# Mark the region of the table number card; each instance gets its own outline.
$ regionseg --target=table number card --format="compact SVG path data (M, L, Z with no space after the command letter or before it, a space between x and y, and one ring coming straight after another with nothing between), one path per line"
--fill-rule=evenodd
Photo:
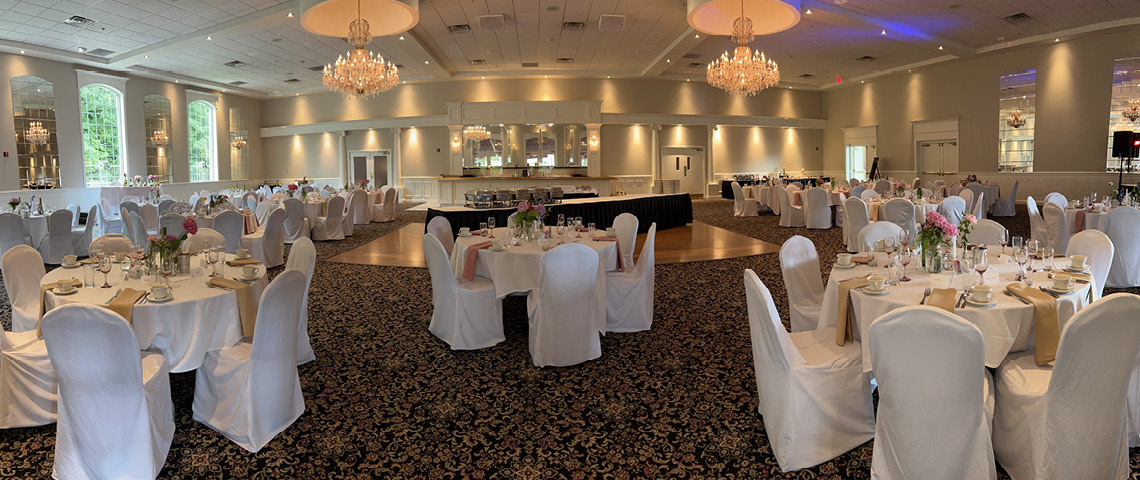
M944 273L932 274L930 278L930 283L932 288L951 288L951 282L954 277L950 274Z
M992 269L987 269L983 276L983 277L986 282L990 282L995 283L999 281L999 277L998 272Z
M1005 254L1001 254L998 258L996 262L997 263L999 264L1014 263L1014 259L1010 256Z

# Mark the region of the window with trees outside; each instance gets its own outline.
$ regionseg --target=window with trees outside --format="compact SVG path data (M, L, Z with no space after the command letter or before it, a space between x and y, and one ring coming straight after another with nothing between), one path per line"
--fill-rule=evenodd
M1115 59L1112 81L1112 94L1107 145L1107 162L1106 171L1115 173L1119 171L1121 159L1112 156L1113 133L1117 131L1135 131L1140 130L1140 116L1135 120L1130 120L1125 114L1125 110L1129 108L1130 101L1137 101L1140 90L1140 57ZM1135 162L1132 162L1131 169L1135 171Z
M199 100L190 103L188 110L189 167L190 175L189 182L201 182L218 180L217 174L216 121L215 106L207 102Z
M110 185L120 180L124 172L125 161L123 147L125 143L123 135L122 96L118 91L103 85L89 85L80 88L80 103L84 164L85 168L85 181L87 186L99 186Z

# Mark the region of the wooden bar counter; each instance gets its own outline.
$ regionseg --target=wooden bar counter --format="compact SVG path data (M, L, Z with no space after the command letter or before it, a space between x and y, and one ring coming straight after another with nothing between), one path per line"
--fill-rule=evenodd
M442 177L434 179L438 183L439 199L440 205L464 205L464 193L470 190L522 188L536 186L546 187L557 186L590 186L602 197L610 196L611 192L611 181L615 177L579 177L559 176L535 177Z

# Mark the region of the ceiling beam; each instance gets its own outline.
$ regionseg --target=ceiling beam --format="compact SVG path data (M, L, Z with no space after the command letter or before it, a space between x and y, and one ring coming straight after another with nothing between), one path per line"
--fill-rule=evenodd
M1077 27L1046 34L1032 36L982 47L977 49L977 53L981 54L1018 46L1026 45L1039 42L1051 42L1057 39L1067 38L1117 28L1128 27L1140 25L1140 17L1130 17L1078 27Z
M423 43L414 32L410 30L399 35L374 38L373 43L381 50L390 53L398 63L407 67L414 63L423 67L434 79L448 79L452 77L452 73L444 68L440 60L426 48ZM399 40L401 36L405 40ZM424 61L429 62L424 65Z
M909 27L905 25L892 22L875 17L851 11L821 0L801 0L801 7L804 11L811 9L827 12L844 17L848 19L872 25L886 31L888 37L907 43L926 46L930 43L937 44L950 52L958 55L977 54L976 49L953 41L932 35Z
M663 51L659 55L649 62L647 66L642 70L640 75L643 77L649 76L654 77L662 75L667 69L673 65L669 60L680 62L682 56L688 53L704 40L696 37L697 33L692 27L689 27L679 36Z

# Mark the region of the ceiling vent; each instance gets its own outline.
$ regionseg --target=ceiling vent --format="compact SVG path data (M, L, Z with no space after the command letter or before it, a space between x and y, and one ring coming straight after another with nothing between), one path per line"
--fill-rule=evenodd
M809 79L813 78L816 76L814 74L806 73L799 75L798 78Z
M502 30L505 26L505 16L501 14L496 14L492 15L478 15L479 28L484 31L493 30Z
M323 71L325 67L323 66L316 66L314 67L310 67L309 69L310 71L319 72L323 72Z
M448 28L449 32L453 34L462 33L467 33L471 31L470 25L466 24L460 24L456 25L449 25Z
M873 62L878 60L878 58L876 57L866 55L861 57L856 58L857 61L868 62Z
M702 63L698 62L692 62L688 64L688 67L693 68L700 68L706 66Z
M521 63L522 68L538 68L539 64L536 62L525 62Z
M295 84L300 84L303 82L299 79L295 78L293 78L285 80L285 83Z
M242 67L247 65L243 62L238 60L234 60L229 62L225 63L226 66L237 68L238 67Z
M95 23L95 21L85 17L76 15L64 20L64 23L78 27L83 28L91 25Z
M562 25L562 30L573 31L580 31L584 30L585 26L585 22L564 22Z
M1031 20L1032 18L1031 16L1023 12L1020 12L1003 18L1005 21L1012 24L1017 24L1025 22Z
M602 14L599 18L599 30L606 31L620 31L624 30L625 24L625 16L623 15Z
M102 57L107 57L115 52L105 49L101 48L97 48L95 49L89 50L86 52L87 54Z
M238 81L230 82L229 85L236 86L241 86L247 84L247 82L238 80L240 81Z
M470 64L474 66L486 65L486 63L487 63L485 59L474 59L470 61Z
M402 69L405 67L401 64L397 64L394 66L398 69Z
M567 64L573 63L573 58L566 57L556 58L556 63Z
M684 55L680 58L685 59L697 59L701 58L701 54L697 53L689 53Z

